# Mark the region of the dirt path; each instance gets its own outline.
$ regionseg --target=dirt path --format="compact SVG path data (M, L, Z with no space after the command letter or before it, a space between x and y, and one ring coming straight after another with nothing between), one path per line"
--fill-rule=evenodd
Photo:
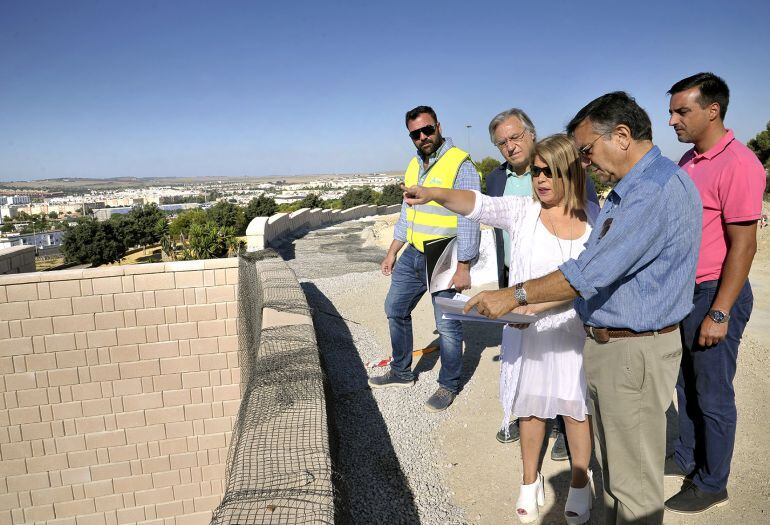
M666 513L664 522L668 524L737 524L770 523L770 450L768 446L768 422L770 418L770 334L770 227L759 232L759 248L750 277L754 291L755 306L740 349L739 365L735 382L739 419L735 450L729 487L730 504L693 517ZM440 442L446 465L453 465L448 476L451 490L455 493L455 503L466 510L466 514L472 522L482 524L515 523L515 502L517 487L521 479L520 451L518 445L501 445L495 438L500 418L498 395L499 364L496 360L497 349L488 349L481 357L472 389L467 389L454 405L455 417L446 421L439 429ZM568 489L568 462L552 462L547 454L542 468L546 481L546 505L541 511L542 523L564 523L562 512ZM676 418L673 406L669 413L669 447L676 436ZM677 492L680 485L667 479L665 487L666 498ZM589 523L603 523L597 511Z

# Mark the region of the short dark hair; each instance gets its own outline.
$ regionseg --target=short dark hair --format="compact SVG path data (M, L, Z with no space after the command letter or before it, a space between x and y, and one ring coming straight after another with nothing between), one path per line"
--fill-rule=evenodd
M422 114L428 114L432 117L435 122L439 122L438 121L435 111L429 106L420 105L406 112L405 123L408 128L408 122L415 119Z
M720 108L720 118L724 121L729 102L729 89L725 81L718 76L710 72L701 72L681 80L674 84L667 93L671 95L696 87L699 89L700 95L698 101L701 107L704 108L708 105L715 103L719 104Z
M595 130L604 133L610 133L617 125L624 124L629 127L633 140L652 140L652 131L650 118L647 114L628 93L621 91L616 91L598 97L581 109L569 123L566 129L568 134L572 136L576 128L589 117Z

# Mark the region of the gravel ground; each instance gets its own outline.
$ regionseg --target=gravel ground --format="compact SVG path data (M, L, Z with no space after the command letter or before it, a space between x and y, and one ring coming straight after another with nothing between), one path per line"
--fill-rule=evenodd
M364 247L361 234L371 221L353 221L308 234L283 244L279 250L301 282L313 312L314 324L328 382L332 435L336 437L334 457L339 495L340 521L355 523L393 523L458 524L467 522L462 510L453 504L444 473L452 465L440 465L434 442L434 432L440 423L451 416L451 411L439 415L426 413L421 406L435 389L438 370L433 357L415 368L420 378L412 389L370 390L367 384L368 375L363 363L390 355L390 349L381 345L382 337L368 325L351 319L350 310L361 309L362 297L376 280L379 284L377 291L371 293L372 303L365 311L384 320L382 280L378 268L385 251L375 247ZM471 356L466 373L474 368Z
M341 523L515 523L515 490L521 475L518 445L499 445L493 438L500 415L497 394L497 339L479 325L465 324L464 389L448 412L428 415L421 405L435 389L438 369L435 354L428 354L415 368L420 374L414 389L370 390L366 382L368 374L362 363L389 356L387 324L382 307L390 279L379 275L379 263L390 226L376 219L347 222L288 241L279 250L301 281L314 314L316 332L328 380L330 422L332 431ZM739 423L730 484L730 505L696 516L666 514L665 523L769 523L770 509L770 457L767 446L768 397L770 393L768 346L770 335L770 234L763 230L751 277L755 292L755 308L741 346L738 373L735 381ZM543 467L549 483L541 523L564 523L561 516L569 477L567 462L556 463L546 460ZM415 347L426 346L434 338L430 303L424 299L414 312ZM669 447L677 434L674 408L670 409ZM676 492L678 484L666 482L666 497ZM601 513L596 508L590 523L601 523Z

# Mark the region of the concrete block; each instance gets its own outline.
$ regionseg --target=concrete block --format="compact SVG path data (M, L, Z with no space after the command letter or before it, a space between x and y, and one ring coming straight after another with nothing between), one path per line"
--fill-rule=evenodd
M216 303L227 302L236 300L235 293L235 287L232 285L226 285L222 286L210 287L205 288L206 292L206 303Z
M62 334L53 334L45 336L45 347L48 352L56 352L73 350L76 348L75 337L73 333L66 333Z
M55 362L57 367L62 368L67 368L83 366L87 366L86 354L85 350L70 350L66 351L60 351L53 354L46 354L49 355L55 356ZM74 344L74 337L72 341Z
M48 376L48 382L49 386L58 386L78 384L80 382L78 374L77 368L68 368L64 369L50 370L47 372Z
M25 319L21 322L23 335L27 337L52 334L54 331L54 324L49 316L45 318ZM58 318L62 320L66 318Z
M50 295L52 299L78 297L81 295L81 288L79 280L71 280L67 281L50 282Z
M5 287L7 302L26 301L35 301L39 299L37 289L37 283L26 283L24 284L10 284Z
M94 314L95 325L97 330L105 330L125 327L125 318L122 311L115 311L113 312L102 312Z
M143 326L163 324L166 322L163 307L157 307L155 308L150 308L136 311L136 324L139 326Z
M18 338L14 338L0 339L0 357L5 357L16 356L24 354L30 354L34 352L32 341L32 337L20 337Z
M129 428L135 428L145 426L147 423L144 410L138 410L136 411L125 412L116 414L116 421L118 428L124 429Z
M139 359L158 359L178 357L179 355L179 343L176 341L162 341L164 342L147 343L138 345Z
M175 287L175 276L176 272L170 272L166 273L157 273L134 276L134 287L136 291L152 291L174 289Z
M169 326L169 336L171 340L176 340L198 338L198 330L197 323L191 322L186 323L181 323Z
M95 512L95 505L93 500L89 499L81 499L81 500L53 503L56 518L57 517L72 517L87 514L91 514Z
M139 361L119 364L121 378L125 379L141 377L151 377L160 373L160 366L158 360L150 360L146 361Z
M145 327L132 327L130 328L117 328L118 345L134 345L147 342Z
M71 303L71 308L70 306L71 313L78 314L90 314L102 311L102 301L101 297L94 295L87 297L74 297L71 299L59 299L59 301L64 301L68 302L63 304ZM36 317L42 317L42 315L36 315L33 309L32 315ZM66 315L61 313L56 314L50 314L53 315Z
M73 315L72 300L69 298L56 298L58 299L53 299L30 301L29 305L31 318L41 318L68 315ZM64 283L68 283L72 281L64 281ZM51 283L52 285L63 283Z
M52 353L47 354L35 354L23 356L20 356L24 361L26 365L26 371L31 372L56 369L57 367L58 354Z
M114 298L115 306L115 310L121 311L126 310L137 310L144 307L144 297L141 292L131 292L127 293L115 294Z
M94 295L117 294L122 294L123 292L122 281L120 276L111 276L113 277L92 278L92 287Z
M188 288L201 287L204 285L203 268L197 271L176 272L174 275L177 289Z
M87 332L95 330L94 314L81 314L79 315L75 315L53 318L53 328L56 333L75 332Z

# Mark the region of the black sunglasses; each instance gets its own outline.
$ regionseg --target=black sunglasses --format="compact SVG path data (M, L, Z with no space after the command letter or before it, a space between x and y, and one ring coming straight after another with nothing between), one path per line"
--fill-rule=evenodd
M418 140L423 132L427 136L433 135L436 131L436 127L433 125L428 125L421 128L409 132L409 137L413 140Z
M541 173L547 178L552 178L553 174L550 167L541 167L533 165L531 170L533 178L538 178Z

